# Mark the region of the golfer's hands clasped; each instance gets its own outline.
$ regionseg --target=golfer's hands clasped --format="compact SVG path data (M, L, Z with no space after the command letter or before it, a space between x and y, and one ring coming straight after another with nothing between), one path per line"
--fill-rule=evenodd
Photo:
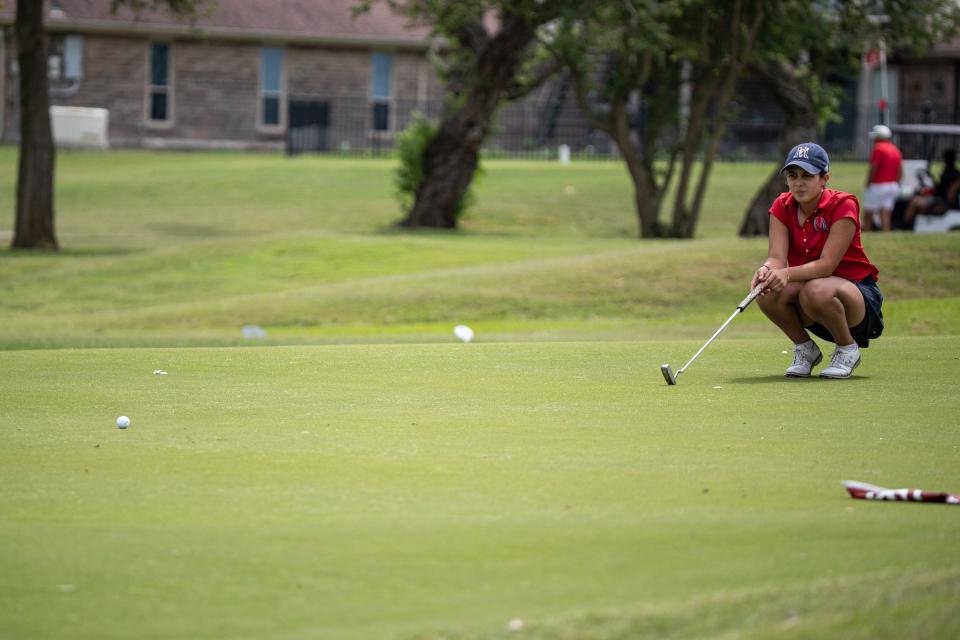
M782 291L789 281L789 276L786 268L777 268L771 267L765 264L758 268L753 277L751 283L751 290L759 285L764 286L760 294L761 296L769 293Z

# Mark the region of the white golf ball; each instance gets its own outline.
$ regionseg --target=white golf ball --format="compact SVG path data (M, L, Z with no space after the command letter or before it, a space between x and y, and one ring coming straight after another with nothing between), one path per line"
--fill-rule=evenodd
M454 335L463 342L467 343L471 342L474 337L474 333L472 329L465 325L457 325L454 329Z
M117 427L121 429L126 429L130 425L130 421L129 417L125 416L119 416L116 421Z
M525 625L524 620L517 618L515 618L510 620L507 624L507 629L510 631L519 631L523 629Z

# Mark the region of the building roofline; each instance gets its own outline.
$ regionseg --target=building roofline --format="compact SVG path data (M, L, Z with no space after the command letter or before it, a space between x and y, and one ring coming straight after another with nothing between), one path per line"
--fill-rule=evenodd
M192 25L188 23L163 23L140 21L122 21L74 18L66 19L48 18L44 24L49 32L63 33L68 32L110 35L136 35L169 38L209 39L254 42L269 42L290 44L319 45L349 48L364 47L379 47L398 50L423 51L430 48L431 39L422 35L398 35L313 33L274 29L253 29L233 27ZM14 21L12 16L0 11L0 26L12 26Z
M293 44L307 44L345 47L372 46L410 50L427 50L430 44L429 39L420 36L346 35L341 34L301 33L284 30L254 29L183 24L164 24L141 22L119 23L112 21L75 19L71 20L49 20L46 25L50 32L72 32L117 35L147 35L151 36L262 42L279 42Z

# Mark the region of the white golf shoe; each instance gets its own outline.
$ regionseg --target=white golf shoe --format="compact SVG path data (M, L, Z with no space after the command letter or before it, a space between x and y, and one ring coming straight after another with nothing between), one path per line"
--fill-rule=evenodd
M806 343L799 345L794 345L794 355L792 364L786 369L785 376L790 377L809 377L813 368L822 361L822 353L816 343L811 340Z
M855 343L852 348L844 350L838 347L832 356L830 365L822 370L820 374L821 377L838 379L849 378L852 374L854 369L860 364L861 360L859 348Z

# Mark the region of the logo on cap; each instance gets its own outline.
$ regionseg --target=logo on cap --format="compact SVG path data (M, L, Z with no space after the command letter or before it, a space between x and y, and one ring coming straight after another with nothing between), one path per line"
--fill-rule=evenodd
M829 160L826 151L816 143L810 142L799 144L793 147L788 154L785 163L781 169L782 174L790 165L794 164L807 172L815 174L829 172Z

